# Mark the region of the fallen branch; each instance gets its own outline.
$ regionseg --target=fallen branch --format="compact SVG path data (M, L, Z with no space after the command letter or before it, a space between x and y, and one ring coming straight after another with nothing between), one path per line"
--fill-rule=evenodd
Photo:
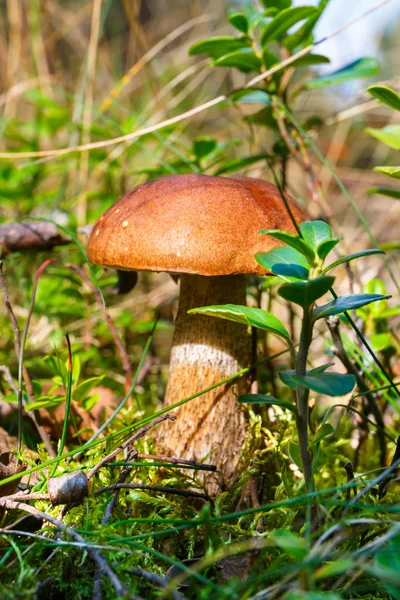
M0 258L14 252L25 252L35 250L47 250L57 246L65 245L72 242L62 234L54 223L39 221L25 221L9 224L0 224Z

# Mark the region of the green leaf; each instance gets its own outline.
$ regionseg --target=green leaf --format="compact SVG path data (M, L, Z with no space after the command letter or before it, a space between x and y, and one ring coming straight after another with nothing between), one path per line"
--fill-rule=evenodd
M333 577L338 575L344 572L349 572L354 564L353 560L349 558L345 558L329 562L320 567L313 573L313 577L317 580L321 580ZM326 600L326 596L322 597Z
M325 423L319 427L312 440L309 445L309 447L311 447L322 441L324 438L332 434L335 430L332 425L328 423Z
M282 382L290 388L292 389L296 389L297 385L292 379L292 376L296 374L296 372L293 368L293 370L287 370L279 372L279 376ZM308 375L317 375L326 371L329 367L334 365L335 363L331 362L319 366L310 370L307 370L306 373Z
M250 47L252 41L245 37L240 38L236 38L232 36L219 36L202 40L192 45L189 50L189 55L206 54L215 60L225 55L240 49Z
M324 295L332 286L335 279L334 277L326 276L321 276L309 281L301 281L293 283L285 284L279 288L278 293L281 297L288 301L293 302L303 307L313 304L316 300Z
M309 551L308 543L306 539L295 534L287 530L277 530L271 534L270 537L274 543L286 552L286 553L297 561L302 561L307 555Z
M279 319L273 315L261 309L231 304L226 305L200 307L189 310L187 314L200 314L225 319L243 324L252 326L261 329L270 331L287 340L291 339L289 333Z
M399 167L378 166L373 169L373 170L389 176L396 179L400 179L400 167Z
M318 373L320 374L302 376L294 374L289 376L291 383L305 387L315 392L334 397L338 396L342 396L352 391L355 385L356 380L354 375L350 375L332 372Z
M326 592L314 592L297 590L288 592L283 596L283 600L340 600L343 598L336 593Z
M269 7L274 7L278 9L278 10L282 10L287 8L291 6L292 2L292 0L260 0L262 5L267 9L271 8Z
M306 221L300 224L300 229L302 236L304 240L314 251L316 253L318 248L321 243L330 240L332 237L332 231L330 226L326 222L319 220L312 221Z
M369 249L352 254L339 259L329 265L323 270L323 274L336 267L342 264L359 258L364 256L368 256L376 254L384 254L383 250L376 248L372 248L374 249Z
M289 449L289 455L294 464L296 464L301 470L303 467L301 457L300 448L299 444L295 442L289 442L288 451Z
M328 255L333 249L340 241L340 238L333 238L335 239L327 240L325 241L320 244L317 249L317 253L319 257L322 261L324 261Z
M215 173L215 175L219 175L224 173L233 172L237 171L243 168L262 160L265 161L267 157L264 153L259 155L250 156L237 159L234 159L230 161L226 161Z
M309 264L305 257L295 249L288 246L281 246L273 249L266 253L262 252L256 253L255 258L258 263L264 268L288 281L303 280L307 280L309 275Z
M240 90L230 95L231 100L236 103L259 103L264 104L269 106L271 103L270 95L266 91L259 89L249 89Z
M336 315L352 309L359 308L374 302L390 298L392 296L385 296L378 294L354 294L352 295L342 296L324 305L316 307L313 311L313 320L317 320L321 318L325 318L329 316Z
M262 63L260 59L251 48L243 48L224 55L214 61L212 66L225 67L233 67L238 68L241 72L259 71Z
M262 234L266 234L285 243L289 246L295 249L306 257L309 261L314 262L315 254L312 248L306 241L297 235L284 231L276 229L272 229L270 230L260 230L259 233Z
M386 86L377 84L367 87L367 91L373 96L382 102L395 110L400 111L400 97L397 92L390 88Z
M356 79L368 77L375 75L379 72L380 68L379 62L374 58L361 58L338 70L330 74L321 76L304 83L304 87L308 89L313 89L335 84L339 84Z
M193 144L193 151L196 156L199 160L207 156L214 151L217 145L216 140L210 137L202 136L196 138Z
M239 396L238 400L240 403L253 404L259 404L276 405L285 408L295 414L297 414L297 410L295 405L289 402L277 399L271 396L259 394L247 394Z
M379 194L387 196L395 199L399 199L400 201L400 190L389 188L380 187L376 186L377 187L372 187L366 190L366 193L371 195L374 194Z
M277 123L273 113L273 110L271 106L268 106L255 113L245 116L244 120L249 123L264 126L275 130L279 130L278 129Z
M294 66L298 68L320 64L325 64L330 63L330 59L326 56L315 54L307 54L303 56L300 56L297 60L293 61L291 66Z
M301 6L297 7L287 8L279 12L264 29L261 36L261 43L264 47L265 44L277 39L290 28L297 23L317 13L318 11L314 6Z
M228 21L232 24L231 25L243 33L247 34L249 27L249 23L245 13L235 12L235 13L231 13L228 17Z
M372 128L366 128L365 132L371 135L388 146L397 150L400 150L400 125L388 125L380 129Z
M105 375L101 375L99 376L93 377L86 380L79 384L74 390L72 394L72 398L77 401L81 402L87 397L91 390L99 384L104 379Z

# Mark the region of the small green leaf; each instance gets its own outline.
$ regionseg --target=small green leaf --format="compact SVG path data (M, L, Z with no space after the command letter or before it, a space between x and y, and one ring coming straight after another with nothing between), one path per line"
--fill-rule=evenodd
M335 279L334 277L326 276L321 276L309 281L301 281L293 283L285 284L279 288L278 293L281 297L288 301L293 302L303 307L314 304L313 303L318 299L324 295L332 286Z
M348 558L340 559L326 563L320 567L313 573L313 577L317 580L321 580L330 578L338 575L345 572L350 572L351 569L354 563L352 559ZM324 600L326 600L326 596L323 596Z
M373 169L373 170L389 176L396 179L400 179L400 167L399 167L378 166Z
M224 173L233 172L237 171L250 165L262 160L265 161L267 157L264 153L259 155L250 156L237 159L234 159L230 161L226 161L215 173L215 175L220 175Z
M291 6L292 2L292 0L260 0L262 5L267 9L271 7L277 8L278 10L282 10L287 8Z
M296 590L297 591L292 591L288 592L283 596L283 600L342 600L342 597L335 593L327 592L316 592Z
M342 396L352 391L355 385L356 380L354 375L345 375L340 373L330 372L326 372L313 375L308 375L302 376L294 374L289 376L291 383L305 387L315 392L334 397L338 396Z
M333 249L340 241L340 238L333 238L335 239L327 240L325 241L320 244L317 249L317 253L319 257L322 261L324 261L328 255Z
M367 87L367 91L373 96L382 102L395 110L400 111L400 97L397 92L390 88L386 86L382 85L374 85Z
M270 331L287 340L291 339L289 333L279 319L273 315L261 309L231 304L226 305L210 306L196 308L189 310L187 314L200 314L225 319L243 324L252 326L261 329Z
M376 186L377 187L372 187L366 190L366 193L371 195L374 194L378 194L387 196L396 199L400 200L400 190L389 188L380 187Z
M255 256L256 261L264 268L288 281L307 280L309 275L309 265L305 257L296 250L288 246L281 246L273 249L266 253L262 252L257 253Z
M305 22L296 32L292 34L287 36L284 40L284 45L288 50L292 51L296 48L298 48L309 43L313 41L312 36L314 29L324 10L329 1L330 0L319 0L317 8L317 12L313 15L308 18Z
M224 55L215 60L212 64L219 67L233 67L238 68L241 72L259 71L262 63L260 59L251 48L243 48Z
M400 125L388 125L380 129L372 128L366 128L365 132L371 135L388 146L397 150L400 150Z
M289 449L289 455L294 464L296 464L301 470L302 468L302 462L301 458L300 447L298 443L294 442L289 442L288 451Z
M269 106L271 103L270 95L266 91L259 89L249 89L240 90L230 95L231 100L236 103L259 103L264 104Z
M232 36L219 36L202 40L192 45L189 50L189 55L206 54L215 60L225 55L240 49L250 47L252 41L245 37L240 38L236 38Z
M361 58L338 70L330 74L321 76L311 80L305 83L304 87L308 89L312 89L324 87L329 85L345 83L345 82L360 78L370 77L379 73L380 67L379 62L374 58Z
M311 447L322 441L324 438L332 434L335 430L332 425L328 423L325 423L319 427L312 440L309 445L309 447Z
M293 368L293 370L287 370L279 372L279 376L282 382L290 388L296 390L297 384L293 381L292 376L296 374L296 372ZM330 367L336 363L331 362L319 366L310 370L307 370L306 375L317 375L326 371Z
M321 318L325 318L329 316L336 315L352 309L359 308L374 302L390 298L392 296L385 296L378 294L354 294L352 295L342 296L324 305L316 307L313 311L313 320L317 320Z
M253 404L259 404L276 405L285 408L295 414L297 414L297 410L295 405L289 402L277 399L271 396L259 394L247 394L239 396L238 400L240 403Z
M249 27L249 23L245 13L235 12L235 13L231 13L228 17L228 21L232 24L231 25L243 33L247 34Z
M193 144L193 151L196 156L199 160L207 156L214 151L217 145L216 140L210 137L202 136L196 138Z
M265 44L277 39L290 28L297 23L317 13L318 11L314 6L300 6L285 9L279 12L264 29L261 36L261 43L264 47Z
M336 267L342 264L359 258L364 256L368 256L376 254L384 254L384 251L380 249L369 249L352 254L339 259L329 265L323 270L323 274Z
M319 220L315 220L313 221L305 221L300 224L300 229L302 236L304 240L316 253L317 249L321 243L330 240L332 237L332 231L330 226L326 222Z
M309 552L308 543L306 539L286 530L277 530L270 535L273 542L293 558L297 561L303 560Z
M315 54L307 54L303 56L300 56L297 60L293 61L292 65L298 68L320 64L325 64L330 63L330 59L326 56Z
M104 379L105 375L101 375L99 376L90 378L84 381L77 386L74 390L72 396L73 399L79 402L83 401L87 397L91 390L99 384Z
M297 235L292 233L276 229L272 229L270 230L260 230L259 233L262 234L266 234L285 243L289 246L295 249L306 257L309 261L314 262L315 254L311 246L303 239Z

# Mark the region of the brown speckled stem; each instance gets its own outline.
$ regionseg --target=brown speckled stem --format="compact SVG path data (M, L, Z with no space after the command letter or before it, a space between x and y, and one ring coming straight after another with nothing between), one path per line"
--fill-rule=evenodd
M182 275L180 297L171 353L169 378L165 401L168 406L199 392L235 373L249 364L250 350L250 339L244 326L230 321L199 315L188 315L187 310L196 307L231 303L244 305L246 301L245 277L241 275L232 276L206 277L195 275ZM219 476L207 475L208 492L214 495L220 488L218 480L229 487L237 471L240 454L245 435L245 415L241 406L237 401L237 394L245 392L246 382L242 379L208 392L176 409L177 421L173 427L161 425L159 432L162 445L174 454L186 459L199 461L209 456L206 461L217 465Z

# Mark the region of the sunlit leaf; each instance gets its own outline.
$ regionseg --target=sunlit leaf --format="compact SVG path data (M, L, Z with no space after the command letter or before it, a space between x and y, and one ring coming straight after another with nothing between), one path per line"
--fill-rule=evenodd
M373 169L373 170L389 176L396 179L400 179L400 167L399 167L378 166Z
M279 295L286 300L304 307L313 304L316 300L324 295L333 285L335 278L328 276L321 276L309 281L302 281L286 284L280 287L278 291Z
M380 141L384 143L390 147L399 150L400 148L400 125L388 125L380 129L372 128L366 128L365 131Z
M307 280L309 275L309 265L307 259L298 251L288 246L282 246L273 249L268 252L260 252L255 255L256 261L264 268L288 281L299 280Z
M369 249L345 256L330 264L323 270L323 274L336 267L344 263L366 256L377 254L384 254L383 250L376 248L372 248L374 249Z
M305 19L318 12L316 8L312 6L301 6L297 7L291 7L280 11L264 29L261 36L261 44L264 45L269 42L277 39L295 24Z
M228 16L228 21L237 29L243 33L247 33L249 28L249 23L245 13L236 12L229 15Z
M292 63L292 66L299 67L297 68L321 64L325 64L330 63L330 59L326 56L315 54L310 53L300 57Z
M260 59L251 48L241 48L243 49L236 50L220 57L213 62L213 66L226 67L234 67L244 72L259 71L262 63Z
M349 310L356 309L374 302L390 298L392 296L385 296L378 294L354 294L352 295L342 296L324 305L314 308L313 313L313 319L315 320L342 313Z
M400 190L389 188L380 187L376 186L377 187L372 187L366 190L366 193L371 195L374 194L378 194L387 196L395 199L399 199L400 201Z
M187 314L200 314L224 319L255 327L261 329L270 331L275 334L288 340L290 339L289 333L279 319L273 315L261 309L231 304L225 305L209 306L191 309Z
M274 238L277 239L294 248L312 262L314 261L315 254L311 246L302 238L297 235L282 230L274 229L268 230L260 230L259 233L269 235Z
M315 220L313 221L305 221L300 224L300 230L303 238L308 245L316 252L319 245L323 242L332 239L332 231L330 225L323 221L319 220Z
M330 424L329 423L325 423L319 427L309 444L310 448L311 447L322 441L324 438L330 435L335 431L334 427Z
M386 86L379 84L378 84L367 87L367 91L373 96L385 104L396 110L400 111L400 97L396 91Z
M271 540L293 558L297 561L301 561L309 552L307 539L287 530L275 530L270 536Z
M236 38L232 36L218 36L199 41L192 45L189 50L189 55L206 54L212 58L217 59L227 54L243 48L247 48L251 46L251 40L245 37L240 38Z
M305 83L304 87L308 89L313 89L335 84L340 84L360 78L370 77L379 73L380 67L379 62L374 58L361 58L330 74L320 76Z

